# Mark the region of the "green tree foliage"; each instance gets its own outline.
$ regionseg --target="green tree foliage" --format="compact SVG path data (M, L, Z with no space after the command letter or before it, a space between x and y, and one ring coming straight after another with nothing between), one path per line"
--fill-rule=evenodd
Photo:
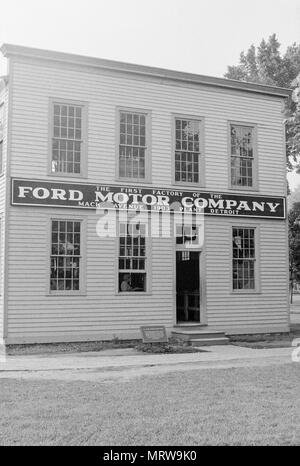
M289 233L289 259L290 277L291 283L295 280L300 281L300 202L296 202L293 206L289 211L288 215Z
M299 159L300 153L300 73L292 83L296 86L294 90L292 98L294 107L291 110L286 122L286 138L288 161L288 168L292 168L295 167L298 173L300 173L300 163Z
M295 43L288 47L283 55L280 52L280 44L277 39L275 33L269 37L267 42L264 38L258 47L251 45L247 52L241 52L240 57L240 63L235 66L229 66L226 74L224 75L226 78L269 85L295 89L293 96L286 101L285 115L286 123L286 145L287 165L288 171L296 167L300 173L300 44Z

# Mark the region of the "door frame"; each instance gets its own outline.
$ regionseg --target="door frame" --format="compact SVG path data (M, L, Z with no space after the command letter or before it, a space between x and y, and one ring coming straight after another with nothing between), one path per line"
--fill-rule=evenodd
M176 238L174 238L173 245L173 326L192 326L207 325L206 304L206 269L205 265L206 261L206 257L204 245L202 247L189 249L182 245L176 245ZM194 322L177 324L177 320L176 293L177 293L176 280L176 253L182 251L189 251L194 252L199 252L199 281L200 303L200 322Z
M201 319L201 309L200 296L201 292L200 287L200 274L201 268L200 270L201 252L198 250L189 250L188 248L184 249L176 250L176 268L175 272L176 278L176 321L177 325L200 325ZM178 274L177 271L178 269L177 256L183 254L181 253L194 254L195 259L198 263L198 283L194 283L196 284L195 292L196 290L199 295L199 320L190 320L184 321L178 320L178 298L177 300L178 294L178 278L183 278L183 282L185 283L188 277L182 276L182 272ZM186 302L186 297L189 302L189 297L184 294L184 301L183 305L185 310ZM189 313L188 308L186 313ZM190 261L190 256L189 259Z

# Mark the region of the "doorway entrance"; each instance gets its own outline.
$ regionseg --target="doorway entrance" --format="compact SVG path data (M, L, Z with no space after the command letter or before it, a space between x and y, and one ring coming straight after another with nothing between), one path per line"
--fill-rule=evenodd
M180 251L176 251L176 306L177 324L184 323L200 323L200 251L196 252L187 250L182 250Z

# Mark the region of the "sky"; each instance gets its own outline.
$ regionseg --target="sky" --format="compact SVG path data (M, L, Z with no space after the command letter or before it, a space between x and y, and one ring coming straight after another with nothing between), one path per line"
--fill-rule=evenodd
M248 49L251 44L258 45L262 38L268 38L272 33L276 33L283 51L294 42L300 43L300 0L133 0L0 0L0 44L9 43L110 59L214 76L223 76L229 65L238 64L240 51ZM5 73L5 61L0 58L0 75ZM292 188L300 177L293 176Z

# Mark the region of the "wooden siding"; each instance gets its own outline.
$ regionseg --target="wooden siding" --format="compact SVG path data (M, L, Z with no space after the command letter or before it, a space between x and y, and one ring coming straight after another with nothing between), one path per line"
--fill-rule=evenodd
M158 187L175 187L171 178L172 168L172 113L204 117L206 190L228 192L228 159L227 134L228 120L257 124L259 164L259 194L283 196L286 192L284 146L281 107L281 99L202 86L176 84L163 80L130 76L115 72L90 71L23 60L14 63L14 86L12 106L10 176L44 179L63 179L48 175L49 98L58 98L88 102L88 177L81 180L93 183L115 183L116 131L116 107L148 109L152 112L152 184ZM139 326L145 324L163 324L169 329L174 325L174 240L169 238L153 238L151 255L152 287L151 294L126 296L116 294L116 239L99 239L95 232L96 214L79 210L43 208L11 207L9 214L9 238L7 343L86 340L117 337L127 338L139 335ZM261 294L234 295L230 291L230 230L233 219L208 217L205 222L205 274L202 278L206 289L207 324L211 327L224 329L232 333L259 331L286 331L288 327L288 297L286 231L286 222L267 220L249 220L251 224L260 225L260 256ZM47 293L48 273L48 240L49 218L57 216L85 217L87 225L86 252L86 294L81 296L51 296Z
M8 331L9 339L26 340L41 336L46 337L50 333L60 335L62 339L74 336L80 340L82 335L100 339L104 337L137 335L139 326L147 324L163 324L170 328L173 324L172 293L172 273L173 266L172 243L170 239L152 239L152 255L149 259L152 263L152 294L142 295L137 293L125 297L116 293L117 272L115 267L116 245L116 238L99 238L96 233L97 214L90 214L88 218L76 211L76 218L87 219L86 256L86 270L81 270L86 276L86 294L82 296L56 296L48 294L49 274L47 267L48 257L49 219L57 216L57 211L50 209L31 209L22 207L11 210L10 219L11 236L10 245L14 253L10 255L9 280L9 302ZM64 213L60 212L59 217L75 215L67 209Z
M4 85L0 92L0 106L3 102L4 106L4 128L2 154L2 172L0 175L0 244L0 343L3 339L4 335L3 333L4 329L4 291L5 293L4 284L4 274L5 252L5 231L6 211L5 207L6 203L6 177L7 171L6 167L7 159L7 125L8 121L7 117L8 101L8 87Z
M46 291L49 282L48 257L49 219L57 216L57 211L49 209L17 207L11 210L10 221L10 249L15 252L10 255L8 315L8 342L99 339L117 336L125 338L139 336L139 326L147 324L161 324L170 329L174 323L175 312L173 304L175 272L173 267L174 253L174 238L152 238L152 252L151 256L152 284L151 293L143 296L139 294L125 297L115 292L117 276L115 264L116 238L99 238L96 234L97 214L82 215L87 221L86 254L86 269L81 272L86 274L86 293L82 296L52 296ZM209 217L205 222L205 276L201 278L206 283L207 309L207 322L210 327L224 329L229 333L240 333L272 331L286 331L288 327L287 294L288 282L287 278L285 244L285 223L266 220L260 221L245 219L237 221ZM231 229L233 224L259 226L260 293L235 294L231 293L230 263ZM59 217L75 215L67 209L64 215L60 212Z
M146 109L152 110L152 183L158 186L172 186L172 159L172 113L193 115L205 118L204 130L205 136L206 188L210 190L228 190L228 175L227 120L251 122L258 124L259 178L260 193L279 195L285 194L286 186L284 167L281 99L238 92L220 90L197 86L183 87L148 79L140 79L114 73L91 73L42 64L16 63L14 67L14 86L12 140L12 154L11 172L13 176L34 177L47 178L49 124L48 117L49 98L61 98L88 102L88 181L112 183L115 181L116 134L116 106Z
M286 225L284 221L244 219L240 218L220 219L211 217L205 224L206 273L207 317L209 325L233 333L262 332L287 330L289 323L288 303L287 299L288 291L288 280L286 234ZM232 292L231 259L232 226L256 228L257 242L256 256L258 263L256 280L259 280L259 292L240 293Z

